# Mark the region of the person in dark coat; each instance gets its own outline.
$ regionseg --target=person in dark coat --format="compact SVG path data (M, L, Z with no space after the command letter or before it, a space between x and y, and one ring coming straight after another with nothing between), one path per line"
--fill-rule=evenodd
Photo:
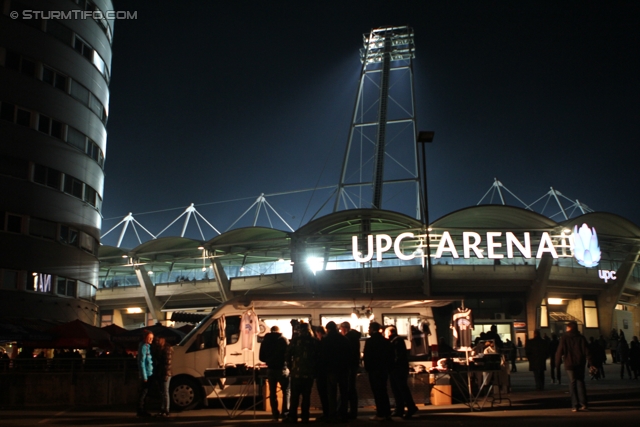
M301 408L301 418L302 422L309 422L311 395L314 379L317 374L319 355L319 342L313 335L310 324L304 322L300 322L297 327L297 336L292 339L286 351L285 360L290 370L291 396L289 415L282 421L286 423L297 423L297 412L299 405ZM300 398L302 399L301 405Z
M533 372L535 381L536 390L540 391L544 390L544 385L546 366L546 360L549 355L547 341L542 338L539 330L534 330L534 335L532 339L527 340L525 347L525 352L529 362L529 370Z
M555 356L559 345L559 341L557 336L554 332L551 337L548 348L549 352L550 363L550 367L552 383L555 384L557 378L558 384L561 384L561 365L556 365L556 358Z
M318 362L318 366L316 378L316 388L320 402L322 411L322 415L315 420L317 421L325 421L329 419L329 403L327 385L328 383L326 365L321 356ZM322 346L322 340L323 340L327 334L326 328L323 325L311 327L315 336Z
M326 375L326 385L328 406L327 417L327 422L338 422L347 421L348 383L348 377L349 361L348 356L351 350L348 339L339 333L337 325L334 321L329 321L326 326L327 335L320 342L320 356L321 364L324 368ZM339 396L340 402L337 401Z
M350 352L348 358L349 362L348 375L348 403L349 407L348 412L348 419L356 419L358 411L358 398L356 385L358 372L359 371L361 354L360 349L360 341L361 335L359 331L352 329L349 322L342 322L338 331L348 339L350 346Z
M591 379L599 380L602 376L604 379L604 370L603 366L605 354L601 349L599 343L593 338L595 337L590 337L588 346L589 352L591 356L590 367L590 371ZM592 369L591 367L595 368L591 374Z
M408 354L404 338L400 337L395 326L388 326L385 330L385 337L390 341L393 351L393 359L389 376L391 387L394 397L396 406L392 416L397 416L407 419L411 419L416 412L418 412L418 408L415 404L407 382L409 374L409 369ZM405 414L404 410L405 406L407 410Z
M572 410L574 412L588 409L586 389L584 380L587 361L590 357L586 338L578 331L576 321L571 321L566 326L566 332L561 336L556 356L556 364L564 363L569 382Z
M629 355L630 349L628 344L624 336L624 334L620 334L620 336L617 348L617 353L619 361L621 366L620 371L620 378L624 380L624 372L626 368L626 370L630 379L632 378L630 361L629 360Z
M630 346L629 359L632 371L634 375L634 380L638 380L640 373L640 343L637 336L633 336L631 343L630 341Z
M288 415L288 410L290 397L289 378L289 371L285 362L285 356L289 341L282 334L278 326L273 326L268 334L266 334L261 345L259 353L259 359L267 364L267 376L269 387L269 397L273 420L277 421L280 416L285 417ZM278 383L282 392L282 407L280 412L278 407L277 390Z
M366 340L363 352L364 367L367 372L376 407L376 414L369 419L376 421L391 420L391 414L390 403L387 388L389 369L393 360L392 349L390 342L384 338L381 332L382 326L376 322L371 322L369 326L369 333L370 337Z
M167 343L165 337L157 337L152 348L152 356L154 369L153 376L157 384L161 394L161 412L157 415L164 417L169 417L170 401L169 389L172 373L171 369L173 349L171 345Z

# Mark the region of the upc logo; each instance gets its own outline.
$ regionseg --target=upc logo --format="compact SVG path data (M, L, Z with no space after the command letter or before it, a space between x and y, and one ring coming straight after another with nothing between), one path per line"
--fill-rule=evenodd
M601 258L601 252L598 244L598 240L595 228L591 228L585 223L578 229L578 225L574 226L573 235L573 253L576 260L580 265L590 268L597 266Z

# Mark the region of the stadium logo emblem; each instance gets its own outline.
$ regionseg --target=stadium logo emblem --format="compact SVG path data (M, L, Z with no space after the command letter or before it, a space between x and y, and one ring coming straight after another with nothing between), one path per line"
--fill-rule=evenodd
M601 258L601 252L598 244L598 240L595 228L591 228L584 222L580 228L576 225L574 226L573 233L573 253L578 264L589 268L597 266Z

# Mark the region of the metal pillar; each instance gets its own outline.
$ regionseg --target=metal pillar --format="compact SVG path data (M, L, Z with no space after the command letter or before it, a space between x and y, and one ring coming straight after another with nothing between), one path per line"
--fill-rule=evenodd
M377 28L364 35L364 47L361 51L362 66L359 85L336 197L334 204L334 211L357 208L389 208L421 219L419 194L420 188L417 157L417 148L415 143L416 125L413 79L413 60L415 56L414 35L410 26Z

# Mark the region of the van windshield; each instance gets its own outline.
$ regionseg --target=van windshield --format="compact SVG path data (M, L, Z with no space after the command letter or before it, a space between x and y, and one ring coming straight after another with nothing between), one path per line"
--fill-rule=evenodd
M192 336L198 334L202 328L209 320L212 317L213 313L211 313L205 317L182 339L178 345L185 345L186 342L189 341Z

